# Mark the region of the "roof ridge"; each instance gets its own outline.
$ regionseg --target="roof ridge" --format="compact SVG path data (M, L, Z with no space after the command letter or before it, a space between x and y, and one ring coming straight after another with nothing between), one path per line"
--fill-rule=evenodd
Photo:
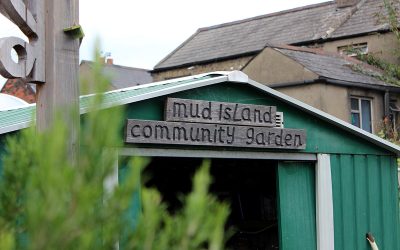
M106 63L102 64L103 67L106 66L116 67L130 69L140 70L150 72L151 70L149 69L134 67L122 65L116 64L109 64ZM95 63L94 61L86 60L81 60L81 64L86 63L91 64Z
M338 29L344 24L365 4L367 0L361 0L355 5L350 7L350 13L347 14L343 19L343 20L339 22L336 27L332 27L332 30L327 31L327 33L325 37L322 38L326 39L332 37L332 36L336 31Z
M335 1L329 1L325 2L307 5L285 10L283 10L266 14L256 16L239 20L223 23L206 27L199 28L197 31L198 32L210 30L238 24L247 22L260 19L276 16L282 15L284 14L296 12L308 9L316 8L333 4L335 4Z
M168 59L180 49L183 47L198 34L200 29L199 29L194 33L182 43L176 48L171 52L168 54L156 64L153 68L153 70L157 69L159 65L160 65L166 61Z
M104 64L103 66L117 67L120 68L131 69L143 71L150 72L150 69L149 69L134 67L127 66L115 64Z
M324 52L322 49L318 48L302 47L291 45L285 44L281 45L267 44L266 48L267 47L268 47L280 49L285 49L304 52L310 53L314 53L315 54L319 52Z

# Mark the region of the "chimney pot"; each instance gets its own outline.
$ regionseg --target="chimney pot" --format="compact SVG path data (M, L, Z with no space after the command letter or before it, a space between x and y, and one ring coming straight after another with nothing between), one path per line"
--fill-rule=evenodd
M111 58L107 58L106 64L107 63L109 65L113 65L113 59Z

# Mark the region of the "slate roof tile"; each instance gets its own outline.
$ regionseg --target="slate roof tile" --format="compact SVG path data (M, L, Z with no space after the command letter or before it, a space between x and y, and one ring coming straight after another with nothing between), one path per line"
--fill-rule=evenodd
M371 75L379 75L381 74L380 70L364 63L353 58L335 53L330 53L315 49L303 48L291 46L277 46L272 48L291 58L292 59L301 64L306 68L315 73L321 77L348 82L358 83L362 83L370 85L383 86L395 86L384 82ZM363 71L361 72L353 68L355 65Z

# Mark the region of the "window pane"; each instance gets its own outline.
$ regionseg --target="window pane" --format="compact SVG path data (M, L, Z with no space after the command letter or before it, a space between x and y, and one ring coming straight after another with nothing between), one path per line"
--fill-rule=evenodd
M351 113L351 124L355 126L360 127L360 117L359 113Z
M362 122L362 129L368 131L368 132L372 132L371 112L371 104L370 100L361 100L361 104Z
M351 110L359 110L359 100L355 98L351 98Z

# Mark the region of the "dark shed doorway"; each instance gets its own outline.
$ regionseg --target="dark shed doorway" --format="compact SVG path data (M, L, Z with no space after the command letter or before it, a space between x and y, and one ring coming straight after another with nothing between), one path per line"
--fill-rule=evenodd
M211 174L214 181L209 190L219 199L231 203L231 214L227 223L227 228L234 229L234 234L227 243L228 249L246 250L261 249L279 249L278 217L277 208L277 161L263 160L233 159L212 159L211 166ZM202 163L202 158L153 157L151 164L145 169L145 185L156 187L162 195L164 201L168 204L168 208L172 213L181 207L180 195L188 193L191 189L191 180L194 173L197 168Z

